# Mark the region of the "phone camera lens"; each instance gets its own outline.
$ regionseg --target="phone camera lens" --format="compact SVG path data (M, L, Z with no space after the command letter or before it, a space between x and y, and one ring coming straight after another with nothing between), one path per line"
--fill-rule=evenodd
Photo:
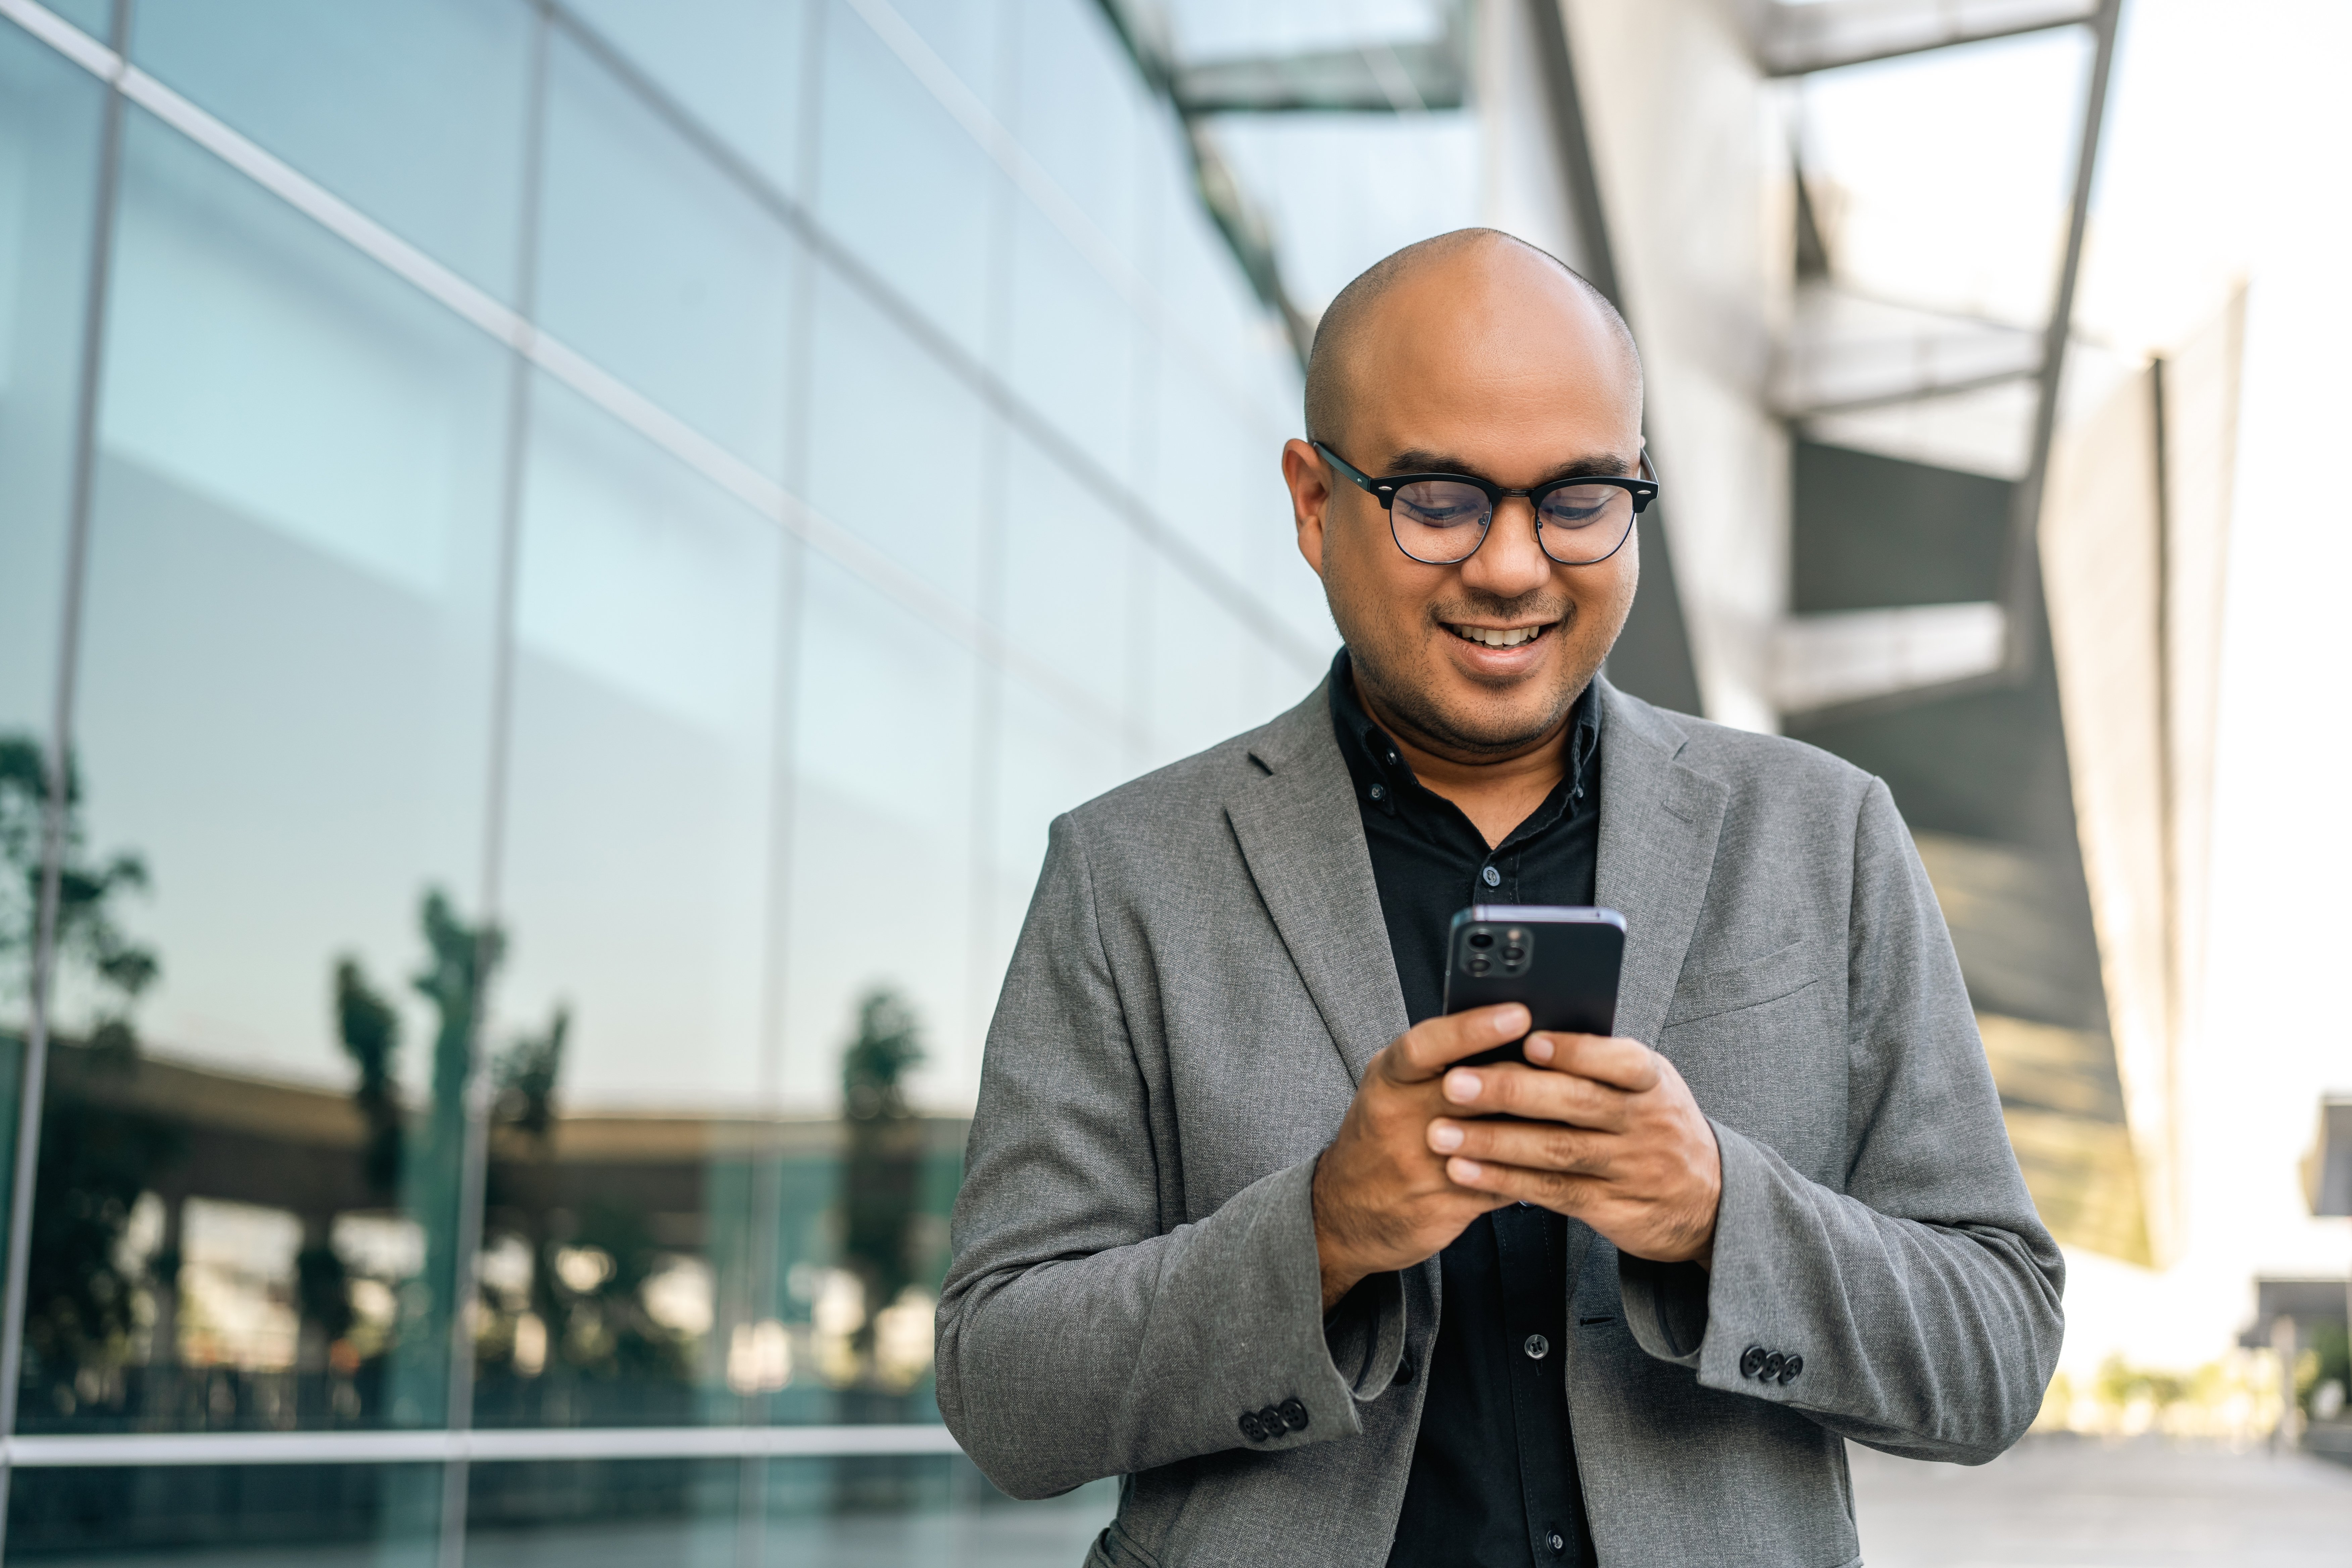
M1516 946L1509 946L1503 951L1503 956L1506 962L1515 963L1525 958L1525 952L1523 948Z
M1490 960L1483 955L1475 955L1468 960L1465 967L1472 975L1482 975L1487 973L1492 966Z
M1492 932L1483 931L1475 931L1468 936L1468 944L1474 948L1484 949L1493 946L1494 939Z

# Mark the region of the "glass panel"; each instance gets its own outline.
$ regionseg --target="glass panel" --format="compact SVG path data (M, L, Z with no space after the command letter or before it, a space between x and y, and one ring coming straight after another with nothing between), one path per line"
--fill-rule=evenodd
M1132 552L1139 547L1131 530L1065 470L1024 439L1007 435L1001 622L1006 640L1031 662L1033 676L1052 681L1066 702L1093 705L1088 720L1114 739L1125 729L1134 678L1127 633L1134 608Z
M5 1202L16 1116L17 1057L28 1003L40 831L70 517L74 440L99 165L102 93L97 82L12 26L0 31L0 1202Z
M773 478L782 478L787 349L796 247L776 218L688 145L570 39L558 37L551 58L546 184L537 317L548 330Z
M1130 423L1135 387L1135 327L1130 310L1115 289L1035 211L1024 206L1013 222L1013 323L1005 365L1015 391L1106 470L1125 479L1135 473L1138 444Z
M49 8L101 42L109 41L110 37L113 7L112 0L50 0Z
M486 780L507 357L491 342L173 133L133 112L128 129L78 713L89 853L114 872L84 903L85 943L60 973L58 1041L45 1124L21 1422L28 1430L436 1425L445 1406L462 1085L481 957L475 919Z
M909 300L969 354L982 355L990 211L1003 195L1003 177L971 138L853 12L836 4L828 23L818 211L821 219L872 269Z
M1152 597L1150 637L1152 653L1148 685L1150 764L1156 765L1197 752L1271 715L1258 713L1260 695L1252 637L1235 619L1181 571L1164 564L1150 571Z
M975 395L860 295L829 276L818 283L805 495L817 510L847 527L959 605L977 613L982 533L982 408Z
M1020 11L1018 132L1023 144L1129 265L1141 265L1141 128L1147 118L1161 115L1101 10L1090 5L1029 5Z
M1022 8L1004 5L998 0L894 0L891 7L959 81L1001 122L1011 123L1006 23L1018 17ZM836 11L835 16L846 26L864 26L850 12Z
M751 1312L745 1202L762 1044L782 532L559 386L538 386L521 546L502 915L508 956L488 1047L499 1095L493 1116L475 1419L483 1426L608 1425L740 1418L725 1352Z
M657 6L636 0L576 0L570 9L772 182L788 194L799 187L804 51L813 5L809 0L669 0Z
M10 1562L65 1560L123 1568L428 1568L436 1561L442 1467L425 1465L273 1465L80 1468L15 1468L9 1490L7 1539Z
M661 1564L685 1568L736 1568L740 1562L736 1542L744 1464L735 1460L650 1459L641 1460L475 1464L468 1477L465 1558L467 1568L600 1568L606 1564Z
M511 300L517 282L531 10L510 0L342 0L326 6L298 0L215 0L201 5L149 2L139 5L131 30L134 58L143 68L488 292Z
M923 1107L965 1104L977 1065L973 898L975 799L973 720L978 674L971 653L821 556L810 554L800 659L791 910L785 992L783 1089L793 1110L851 1112L847 1128L808 1128L812 1153L830 1144L847 1166L836 1248L785 1262L796 1384L838 1390L834 1420L918 1420L929 1416L929 1311L945 1258L943 1216L952 1195L963 1123L921 1117ZM831 1202L803 1166L801 1202ZM792 1408L817 1419L824 1405L804 1402Z
M781 1568L865 1568L872 1564L954 1563L961 1568L1027 1568L1035 1563L1077 1563L1117 1510L1117 1482L1093 1481L1053 1500L1018 1502L1001 1494L962 1455L868 1457L770 1461L764 1468L764 1532L757 1562Z
M1106 724L1097 715L1040 692L1020 678L1007 676L1001 689L1002 735L996 752L996 812L987 868L978 1026L985 1029L1045 859L1050 824L1055 816L1120 784L1138 773L1139 748L1123 731ZM967 1088L965 1104L977 1089L976 1077Z

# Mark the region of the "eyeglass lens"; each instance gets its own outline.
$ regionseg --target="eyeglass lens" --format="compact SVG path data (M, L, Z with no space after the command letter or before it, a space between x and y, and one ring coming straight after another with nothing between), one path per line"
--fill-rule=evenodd
M1419 480L1399 489L1390 510L1396 542L1408 555L1425 563L1450 564L1465 559L1477 549L1492 519L1492 507L1486 493L1474 485L1455 480ZM1632 493L1614 485L1570 485L1543 497L1538 518L1538 541L1548 556L1563 564L1589 563L1606 558L1621 545L1634 519Z

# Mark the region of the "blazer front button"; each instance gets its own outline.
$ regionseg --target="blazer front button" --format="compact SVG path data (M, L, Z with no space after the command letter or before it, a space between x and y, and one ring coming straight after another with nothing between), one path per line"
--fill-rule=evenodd
M1791 1353L1786 1356L1779 1375L1779 1380L1783 1385L1791 1382L1801 1373L1804 1363L1802 1355Z
M1264 1440L1266 1435L1259 1416L1256 1412L1244 1412L1239 1418L1240 1429L1247 1440L1254 1443Z
M1767 1357L1767 1352L1759 1345L1749 1345L1742 1354L1739 1363L1740 1373L1746 1377L1754 1378L1762 1372Z
M1279 1408L1279 1413L1288 1428L1293 1431L1302 1430L1310 1424L1309 1413L1301 1401L1294 1397L1284 1402Z

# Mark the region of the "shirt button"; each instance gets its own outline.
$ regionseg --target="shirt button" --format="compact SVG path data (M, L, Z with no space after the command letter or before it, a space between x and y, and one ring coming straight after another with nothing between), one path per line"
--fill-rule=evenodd
M1491 888L1498 886L1501 879L1498 870L1490 865L1484 868L1480 875L1486 885Z
M1387 761L1391 764L1397 764L1401 760L1397 752L1391 751L1387 753Z
M1564 1537L1556 1531L1548 1535L1547 1543L1549 1550L1556 1554L1563 1552L1566 1543Z
M1524 1342L1524 1352L1529 1358L1539 1360L1547 1356L1549 1347L1548 1340L1542 1334L1535 1334L1528 1337Z
M1375 784L1370 787L1368 793L1370 797L1376 802L1384 799L1387 792L1382 784Z

